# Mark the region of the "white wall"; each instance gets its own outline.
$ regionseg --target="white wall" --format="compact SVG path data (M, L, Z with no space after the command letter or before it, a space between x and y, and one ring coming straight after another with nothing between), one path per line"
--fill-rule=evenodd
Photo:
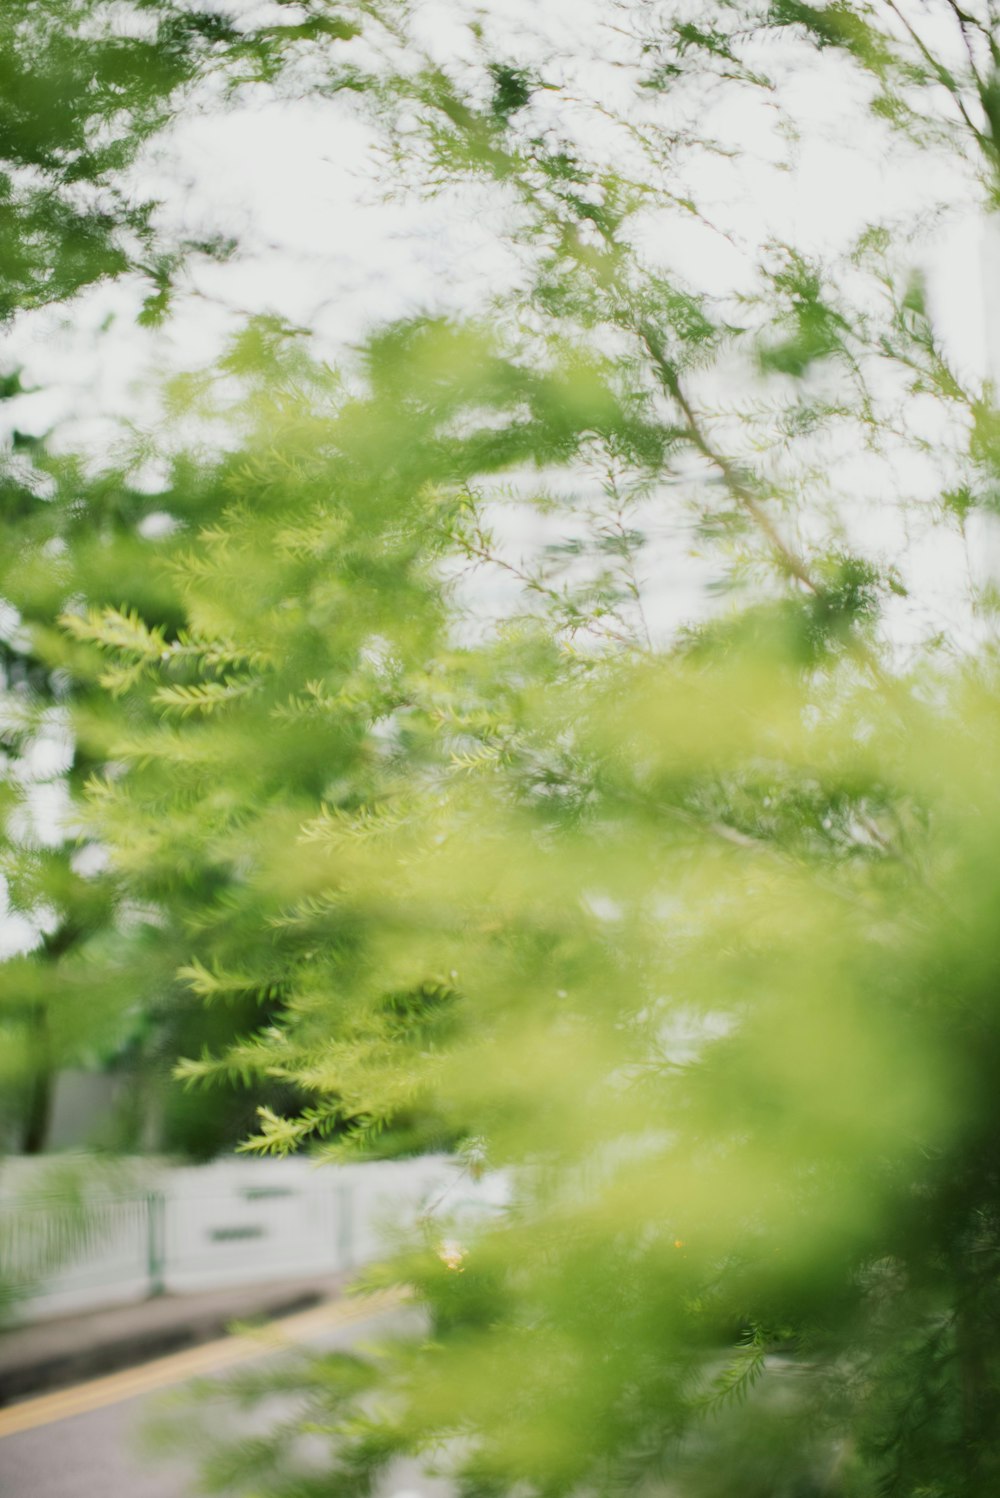
M300 1159L273 1161L231 1160L198 1167L152 1169L139 1167L123 1187L96 1186L87 1236L65 1268L36 1286L21 1305L22 1319L33 1320L125 1303L162 1291L182 1294L229 1286L325 1275L353 1268L377 1257L395 1232L415 1229L421 1216L444 1220L455 1210L462 1217L499 1206L506 1193L497 1180L473 1183L456 1162L443 1155L406 1160L319 1167ZM38 1206L23 1207L10 1195L0 1206L16 1230L3 1235L13 1247L6 1273L28 1274ZM15 1183L23 1194L26 1174L23 1161Z

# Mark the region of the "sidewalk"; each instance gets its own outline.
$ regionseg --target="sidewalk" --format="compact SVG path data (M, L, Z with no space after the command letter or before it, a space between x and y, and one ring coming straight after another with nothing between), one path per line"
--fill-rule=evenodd
M343 1273L331 1276L236 1287L191 1295L164 1295L130 1305L32 1324L0 1334L0 1406L42 1390L50 1390L140 1363L223 1335L233 1322L266 1320L299 1311L337 1297L352 1276Z

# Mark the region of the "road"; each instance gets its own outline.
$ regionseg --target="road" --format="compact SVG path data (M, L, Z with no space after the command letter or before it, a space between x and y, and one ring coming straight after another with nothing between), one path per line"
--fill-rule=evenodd
M404 1324L412 1315L396 1298L388 1295L367 1302L337 1301L281 1320L269 1328L273 1351L254 1338L228 1337L100 1379L0 1409L0 1498L194 1498L198 1492L192 1458L181 1449L152 1458L140 1452L140 1433L167 1390L180 1389L191 1378L213 1376L235 1366L279 1355L280 1344L303 1344L326 1348L345 1348ZM443 1485L423 1476L415 1467L393 1471L384 1498L443 1498Z

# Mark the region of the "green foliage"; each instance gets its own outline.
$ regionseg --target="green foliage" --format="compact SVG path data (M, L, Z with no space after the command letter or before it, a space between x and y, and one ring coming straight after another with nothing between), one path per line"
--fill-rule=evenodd
M224 259L233 247L221 241L165 241L155 226L156 202L139 198L124 176L146 143L184 107L191 108L211 77L232 94L245 84L274 80L308 48L346 42L357 34L357 26L321 0L304 21L265 26L248 25L226 8L199 9L175 0L131 0L116 6L101 0L6 0L0 24L0 321L30 308L64 300L93 283L137 269L152 283L139 322L154 326L169 310L173 276L185 258L196 253Z
M998 661L988 598L973 599L950 636L926 625L913 575L864 523L896 505L944 547L994 495L998 445L992 394L951 367L905 244L878 224L826 265L785 242L752 248L739 294L712 296L650 244L649 223L708 228L683 168L724 154L682 112L707 89L782 97L760 68L762 35L806 66L830 51L915 138L949 146L963 129L991 174L992 22L945 7L955 61L944 66L895 6L713 6L697 19L622 6L624 103L591 98L589 122L623 147L622 160L579 126L587 79L511 63L477 23L461 64L424 55L407 7L366 5L345 22L298 7L281 44L364 35L386 47L363 102L426 190L457 184L502 195L521 270L512 288L465 320L424 314L375 330L336 374L274 317L252 322L198 391L227 405L225 453L175 462L169 489L143 497L121 472L87 480L70 460L32 455L53 490L43 505L23 478L2 493L20 555L2 581L29 638L12 647L33 692L72 682L78 771L91 771L81 826L110 849L106 919L115 953L128 953L123 906L150 912L165 1002L205 1004L206 1026L176 1075L191 1087L241 1085L259 1104L247 1150L338 1158L449 1147L511 1176L513 1206L489 1226L427 1224L372 1280L413 1286L426 1327L361 1359L319 1358L278 1370L274 1387L301 1390L305 1413L250 1441L216 1442L205 1480L220 1493L365 1495L398 1456L432 1461L469 1498L621 1492L980 1496L998 1481L997 1139ZM662 515L712 559L708 605L686 629L650 622ZM238 29L208 39L220 68L244 64L247 43ZM154 507L178 520L176 533L151 549L137 527ZM503 538L528 514L546 538L523 558ZM932 473L935 503L910 504L909 475ZM909 419L917 397L945 414L927 434ZM485 578L511 589L490 615L477 591ZM268 30L255 42L260 77L276 66ZM238 1403L268 1388L252 1379L233 1388ZM33 958L11 972L37 985Z
M336 1154L475 1141L491 1164L516 1171L517 1211L466 1239L459 1259L435 1235L391 1269L428 1305L433 1337L383 1354L375 1369L389 1416L337 1415L339 1369L310 1393L333 1423L331 1465L312 1477L298 1465L298 1424L209 1463L219 1489L281 1492L335 1479L361 1492L394 1455L434 1450L464 1491L565 1493L675 1471L688 1492L723 1492L752 1429L751 1492L816 1480L867 1493L898 1471L952 1477L955 1420L979 1432L970 1483L993 1469L986 1421L997 1377L981 1328L990 1326L992 1186L977 1164L995 1134L993 1010L996 666L989 652L959 669L891 673L878 607L899 585L864 558L834 551L798 560L799 581L777 541L769 543L785 597L743 609L673 649L613 640L580 657L509 623L477 646L455 640L441 568L464 534L453 520L472 467L522 464L528 442L551 463L550 422L525 417L522 396L566 373L522 369L494 348L417 325L374 344L366 395L315 390L315 408L288 407L270 361L263 428L228 465L233 502L199 538L196 564L174 567L188 622L180 651L114 609L70 630L136 673L122 693L133 728L115 741L128 773L94 786L95 814L133 891L190 917L189 981L213 1003L227 991L281 992L281 1010L269 1030L180 1068L191 1082L230 1074L295 1082L309 1099L296 1115L263 1106L250 1148L279 1155L339 1131ZM921 1350L951 1316L975 1345L976 1403L963 1393L962 1354L926 1373ZM199 703L167 686L226 680L236 641L254 689ZM939 1423L913 1419L914 1399L942 1405ZM220 896L207 902L197 868L211 869Z

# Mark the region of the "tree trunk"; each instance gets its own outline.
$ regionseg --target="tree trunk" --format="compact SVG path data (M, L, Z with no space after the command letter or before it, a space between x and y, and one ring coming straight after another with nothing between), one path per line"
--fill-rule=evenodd
M43 1152L47 1143L51 1120L53 1089L53 1076L47 1011L45 1004L39 1004L34 1008L31 1018L31 1069L21 1145L22 1152L27 1155L35 1155Z

